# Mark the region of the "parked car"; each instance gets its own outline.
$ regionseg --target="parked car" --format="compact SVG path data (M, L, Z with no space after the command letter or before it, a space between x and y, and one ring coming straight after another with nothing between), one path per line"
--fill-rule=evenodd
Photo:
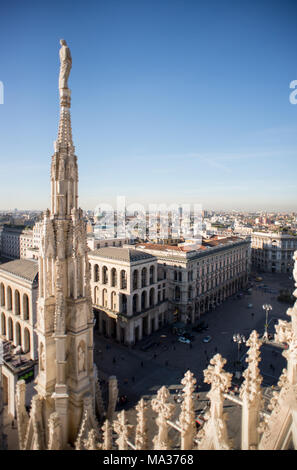
M206 343L210 342L212 338L211 336L207 336L203 338L203 342Z
M179 342L189 344L192 342L190 340L182 336L179 336L178 339Z
M195 338L195 336L194 336L189 333L185 333L183 336L185 337L183 338L190 339L188 340L193 341Z

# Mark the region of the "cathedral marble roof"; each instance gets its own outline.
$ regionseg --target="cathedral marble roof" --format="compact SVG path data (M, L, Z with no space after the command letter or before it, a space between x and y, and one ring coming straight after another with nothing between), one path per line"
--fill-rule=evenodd
M8 273L21 278L28 280L32 282L36 279L38 272L38 262L34 260L21 259L17 259L12 261L7 262L0 265L0 275L2 271L3 272Z
M131 248L106 247L93 251L89 254L105 258L111 259L128 262L132 262L144 260L152 260L157 259L153 255Z

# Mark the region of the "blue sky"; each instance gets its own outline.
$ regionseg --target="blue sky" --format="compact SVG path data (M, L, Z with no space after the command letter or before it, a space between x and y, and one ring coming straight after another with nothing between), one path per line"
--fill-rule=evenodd
M71 50L73 63L69 84L72 91L72 121L74 142L79 165L79 191L81 207L91 209L103 202L115 203L117 195L125 195L128 203L201 203L204 208L240 209L297 210L297 106L290 103L290 82L297 79L297 1L247 0L169 0L25 1L3 1L1 5L0 26L0 80L4 85L4 104L0 105L0 209L44 209L50 205L50 161L57 132L59 110L58 105L59 39L66 39Z

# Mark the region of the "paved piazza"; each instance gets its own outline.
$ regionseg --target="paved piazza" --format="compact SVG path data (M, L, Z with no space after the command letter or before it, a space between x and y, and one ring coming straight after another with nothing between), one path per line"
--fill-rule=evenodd
M246 294L240 299L235 295L215 310L207 313L200 318L208 324L208 331L200 333L193 332L195 338L191 346L178 342L176 336L172 334L170 326L165 327L131 348L114 342L95 333L95 361L99 370L99 376L103 381L113 374L117 377L119 386L119 395L127 395L128 401L125 406L130 424L135 422L132 407L142 396L149 401L163 384L170 388L172 402L176 395L176 391L181 388L180 382L185 372L189 369L194 373L197 383L196 409L197 413L207 405L207 399L206 394L209 389L209 385L203 383L203 371L207 366L211 357L218 352L227 360L226 371L235 372L234 363L238 356L238 346L233 341L233 333L239 333L248 338L254 328L261 336L264 331L265 313L262 307L263 303L270 303L273 309L268 318L269 323L268 332L274 334L274 320L279 319L290 320L286 313L288 305L277 300L277 293L268 293L259 288L259 284L264 284L278 292L280 288L288 288L293 292L293 281L289 279L289 274L261 274L263 281L259 283L255 282L250 296ZM260 369L263 377L264 397L268 400L272 392L271 386L276 387L279 375L285 366L285 360L281 355L282 349L268 344L261 347L261 358ZM241 419L240 414L240 407L233 402L226 400L225 406L230 418L228 422L229 435L234 439L235 448L239 448ZM150 410L149 421L149 428L153 436L156 429L154 425L155 414ZM141 347L150 341L158 344L146 351L141 351ZM172 428L171 435L173 443L178 440L178 433ZM242 346L239 355L244 362L246 347ZM206 335L210 335L213 339L207 344L202 341ZM103 382L103 395L106 396L106 386ZM171 421L175 422L178 416L173 416ZM253 304L253 308L248 308L248 304ZM116 410L121 410L123 406L118 406Z

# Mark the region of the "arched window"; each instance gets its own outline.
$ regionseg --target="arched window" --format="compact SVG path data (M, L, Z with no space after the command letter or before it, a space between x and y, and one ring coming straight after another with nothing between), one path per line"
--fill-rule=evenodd
M11 341L13 341L14 337L13 324L13 322L11 318L9 318L8 323L8 339Z
M177 281L178 275L177 276L177 272L175 269L174 274L174 281Z
M29 299L27 294L24 294L23 297L23 310L24 320L29 320L30 316L29 305Z
M146 309L147 301L147 295L146 291L143 291L141 297L141 309L142 311Z
M99 290L98 286L95 286L94 291L94 302L97 306L99 303Z
M105 289L103 289L102 294L102 305L105 307L109 306L108 305L107 290Z
M120 275L121 279L120 286L121 289L126 289L127 287L127 274L125 270L121 270L121 274Z
M17 346L21 346L22 345L21 328L19 323L16 323L16 344Z
M133 273L133 290L139 289L138 288L138 270L134 270Z
M8 310L12 310L12 291L9 285L7 288L7 308Z
M102 271L102 282L103 284L107 284L108 282L108 268L105 266L103 266Z
M141 285L142 287L146 287L147 285L147 270L144 266L144 268L142 268L141 275Z
M114 290L111 294L111 309L114 311L118 310L117 309L117 296L115 291Z
M99 282L99 267L96 263L94 266L94 271L93 276L94 282Z
M115 268L112 268L111 273L111 283L112 287L116 287L117 285L117 272Z
M154 282L154 276L155 270L154 266L151 266L150 269L150 284L153 284Z
M150 307L153 307L155 304L155 292L154 288L151 288L149 294L149 303Z
M20 315L20 294L18 290L15 290L15 303L14 307L15 313L16 315Z
M133 314L137 313L137 308L138 298L138 294L135 294L133 297Z
M175 292L175 300L179 301L180 299L180 288L177 286L176 285Z
M127 313L127 298L125 294L121 294L121 302L122 306L121 307L122 313Z
M4 336L6 336L6 318L4 313L2 313L1 316L1 334Z
M1 306L5 306L5 288L3 283L1 283L0 288L0 302Z
M192 286L189 286L188 293L188 300L192 300L192 293L193 291Z
M26 353L30 352L31 348L30 333L28 329L26 328L25 327L24 334L24 352Z

